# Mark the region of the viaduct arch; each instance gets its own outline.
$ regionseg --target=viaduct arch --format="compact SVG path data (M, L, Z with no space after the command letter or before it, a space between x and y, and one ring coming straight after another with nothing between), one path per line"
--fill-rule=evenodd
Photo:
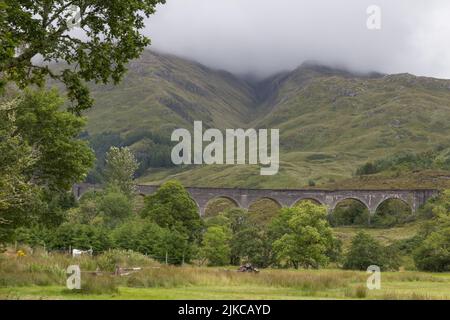
M235 202L238 207L248 209L251 204L256 201L265 198L272 199L283 207L290 207L303 200L314 200L328 207L330 212L334 210L338 203L347 199L354 199L364 203L369 210L370 215L374 215L379 205L385 201L391 199L398 199L409 205L413 213L430 198L438 195L440 190L434 189L406 189L398 190L394 189L382 190L322 190L300 189L257 189L235 188L213 188L187 187L186 189L199 208L200 215L203 216L208 202L213 199L222 197L227 198ZM78 184L73 186L73 192L76 198L80 198L83 194L89 190L101 189L98 185L84 184ZM154 193L160 186L138 185L137 189L140 194L147 195Z

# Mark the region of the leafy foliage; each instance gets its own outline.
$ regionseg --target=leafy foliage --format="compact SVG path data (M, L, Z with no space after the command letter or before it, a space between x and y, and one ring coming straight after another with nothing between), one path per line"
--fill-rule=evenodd
M168 137L161 134L154 133L149 131L135 131L123 138L119 133L107 132L91 135L85 132L83 138L89 141L90 145L94 149L96 157L96 167L92 170L87 178L87 182L92 183L104 183L104 178L103 174L106 162L106 154L111 147L128 147L135 157L139 165L135 173L136 177L142 176L149 168L169 168L174 166L170 156L172 143Z
M273 249L279 261L288 260L296 269L300 266L307 268L318 268L328 263L329 259L326 254L333 244L333 238L331 229L326 219L326 208L306 201L293 208L283 208L279 217L276 217L272 223L271 228L272 234L276 240L273 243Z
M343 201L338 204L329 217L330 224L333 226L340 226L363 225L367 225L369 218L369 212L366 206L360 202L352 199L348 199Z
M94 160L93 154L86 142L77 138L85 123L84 119L61 110L63 102L56 90L44 91L26 91L16 108L16 119L17 131L39 155L38 159L28 171L30 178L38 184L47 186L50 190L69 190L75 182L82 181L86 176L88 170L92 167Z
M252 220L251 215L248 211L238 208L231 208L214 216L207 218L205 222L207 227L221 227L230 235L228 243L230 250L229 264L238 265L242 263L251 263L257 266L264 267L269 266L272 262L272 250L265 226L255 225Z
M206 231L203 236L202 245L200 255L204 258L208 260L209 265L216 266L225 265L229 263L231 251L229 243L230 237L230 230L226 228L217 226L210 226Z
M26 226L35 223L56 226L63 222L66 209L73 204L73 199L68 193L73 183L81 181L86 175L93 162L93 155L87 144L77 138L85 120L60 110L62 102L56 91L33 91L29 90L9 103L3 103L0 108L0 211L2 219L0 225L0 242L10 240L12 235L11 230L19 226Z
M421 231L417 237L418 239L418 245L413 252L413 256L416 265L420 270L442 272L450 271L450 190L445 190L439 197L428 202L428 203L423 210L426 211L431 210L431 220L425 223Z
M431 169L437 169L450 170L450 150L441 145L429 151L420 152L406 151L394 154L377 160L373 162L368 162L361 166L356 171L356 175L367 175L379 173L385 171L407 171Z
M69 99L77 103L70 108L78 113L92 106L92 100L89 95L89 90L83 81L108 82L118 83L126 69L124 64L137 57L151 41L139 32L144 28L144 18L154 14L157 3L164 3L164 0L131 0L121 1L69 0L47 1L5 0L1 6L0 26L1 30L0 70L2 84L13 80L21 89L33 84L43 85L46 76L63 82L67 89ZM74 9L79 11L79 32L84 36L78 37L70 32L72 26ZM50 68L48 63L56 60L66 62L68 66L64 68ZM38 55L42 56L43 64L34 63L33 58Z
M343 267L347 269L365 270L372 265L376 265L383 269L398 269L399 265L399 258L394 248L384 248L378 241L368 234L362 231L359 231L352 240L351 246L345 260Z
M33 193L37 190L29 182L24 172L30 168L36 160L36 156L33 152L31 148L21 135L16 134L16 130L15 109L17 105L17 100L0 105L0 214L0 243L4 242L12 236L13 229L19 225L25 223L30 216L27 212L34 203L33 198Z
M135 184L133 180L136 169L138 168L138 164L134 156L129 149L125 147L123 148L111 147L106 156L105 178L108 186L117 188L124 194L131 198L135 191Z
M85 194L79 202L78 206L69 210L68 213L68 222L75 223L105 226L109 228L112 228L122 223L131 217L133 212L133 206L132 201L128 196L124 194L117 188L111 187L99 192L96 191Z
M146 197L145 202L145 206L141 213L142 217L150 219L162 227L177 231L187 236L191 242L199 240L200 236L200 230L202 229L203 223L199 215L197 205L191 198L189 194L179 182L174 181L170 181L165 183L153 194Z
M87 250L91 248L95 251L105 251L113 245L108 230L102 226L97 226L82 224L75 224L65 223L56 229L53 236L51 236L48 247L52 249L69 249L69 247Z

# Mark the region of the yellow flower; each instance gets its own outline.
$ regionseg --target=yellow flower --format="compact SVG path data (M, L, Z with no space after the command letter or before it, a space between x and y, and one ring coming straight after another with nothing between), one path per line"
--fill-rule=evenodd
M26 253L22 250L18 250L17 253L17 257L22 257L26 256Z

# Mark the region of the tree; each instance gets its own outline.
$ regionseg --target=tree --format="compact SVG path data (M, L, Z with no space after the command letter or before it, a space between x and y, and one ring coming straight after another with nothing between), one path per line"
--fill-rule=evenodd
M416 265L419 270L437 272L450 272L450 225L441 230L433 232L426 237L418 248L414 252L413 257Z
M223 227L216 226L212 226L207 229L203 237L202 245L200 253L203 258L207 260L209 265L213 266L217 266L226 265L230 260L230 255L231 251L229 241L231 237L230 230Z
M144 19L154 13L156 5L165 2L164 0L121 0L111 1L77 0L36 1L20 0L5 0L0 3L0 71L1 79L0 86L8 81L14 81L21 89L33 84L43 85L44 79L48 76L65 84L70 99L73 103L71 109L78 113L93 106L85 82L91 81L107 83L111 81L118 83L126 70L125 64L139 55L151 41L139 32L145 27ZM50 63L56 61L64 61L66 65L61 65L57 68L51 68ZM77 35L70 30L77 25ZM36 62L36 57L40 57L41 62Z
M164 261L167 247L166 243L167 237L167 230L160 227L155 222L138 219L132 219L120 225L112 232L112 236L115 246L122 249L131 250L145 254L146 254L160 261Z
M29 181L24 172L30 169L35 163L37 156L32 149L21 135L17 133L16 115L16 111L18 100L14 100L8 103L4 103L0 105L0 243L10 241L13 234L13 229L20 225L27 223L27 220L31 220L31 211L36 202L35 197L40 191L33 185Z
M78 139L86 120L61 110L64 101L58 94L56 90L42 90L38 91L26 90L15 109L17 130L15 134L20 134L38 156L36 161L25 172L33 183L47 188L53 191L65 192L71 189L73 184L83 180L94 163L94 155L86 142Z
M318 268L327 264L329 260L326 255L333 243L332 231L326 219L327 211L325 207L314 204L310 202L304 202L293 208L284 208L279 218L275 218L272 227L272 232L279 232L277 238L273 243L273 249L279 262L287 259L296 269L300 266L307 268L311 267Z
M86 142L77 139L85 120L81 118L60 110L63 101L54 90L48 91L38 91L26 90L21 96L17 97L7 110L2 110L2 117L3 133L7 139L0 142L8 151L2 152L5 175L2 180L4 185L0 185L0 193L6 192L10 198L14 194L22 194L16 200L16 206L10 210L11 214L22 217L20 225L24 225L24 220L37 219L39 223L51 226L58 226L64 220L64 211L71 202L68 193L74 183L83 180L94 161L93 153ZM25 190L28 190L28 198L33 201L25 201ZM14 185L14 192L7 189Z
M368 234L362 231L361 231L356 234L352 240L350 249L346 256L343 267L346 269L365 270L371 265L375 265L385 269L398 269L399 265L399 258L393 247L384 247L374 238Z
M172 230L176 230L188 236L190 243L200 239L203 222L198 213L198 209L196 204L192 199L189 194L179 182L175 181L168 181L161 186L154 194L150 195L145 198L145 206L141 213L142 217L150 219L155 222L160 226Z
M105 178L107 183L109 187L116 187L120 189L122 193L126 195L131 198L135 192L135 184L133 179L135 171L139 166L134 156L130 150L126 147L121 148L115 147L111 147L109 151L106 156Z
M329 215L329 220L331 225L336 227L337 226L364 225L367 225L369 218L369 212L366 206L360 202L352 199L347 199L338 204L331 215Z
M85 193L79 201L77 206L68 210L67 215L67 222L75 224L89 224L96 225L103 224L103 218L100 213L99 206L102 196L101 192L94 191L90 191Z
M97 226L80 224L74 224L66 223L58 227L54 232L54 236L49 246L54 249L68 249L69 247L86 250L91 248L95 251L104 251L111 247L112 244L109 233L106 229L101 226Z
M0 214L2 218L1 233L6 241L12 235L11 230L20 226L28 226L38 222L47 226L56 226L62 223L65 217L65 210L73 204L73 199L68 192L74 183L83 180L94 161L93 154L87 144L77 138L84 123L84 119L60 110L63 102L55 91L37 91L27 90L20 96L8 103L3 103L0 110Z
M116 189L107 189L104 195L102 196L98 206L101 215L106 226L113 227L131 216L133 208L130 198Z
M85 194L83 196L80 200L77 207L68 210L67 218L68 222L93 225L100 225L112 228L125 221L132 216L133 210L133 204L131 199L122 193L116 188L108 188L100 192L96 191L92 191Z
M428 216L431 219L423 225L417 237L419 246L413 252L414 261L418 269L426 271L445 272L450 270L450 190L444 190L438 197L429 200L423 209L422 215Z
M258 226L249 226L234 233L230 241L231 251L231 264L251 263L260 267L265 267L271 264L271 244L268 240L266 232Z

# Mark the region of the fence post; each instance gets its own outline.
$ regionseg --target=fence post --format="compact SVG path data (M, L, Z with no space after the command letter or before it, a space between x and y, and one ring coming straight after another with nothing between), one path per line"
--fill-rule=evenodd
M165 262L167 266L168 263L168 251L166 251Z

